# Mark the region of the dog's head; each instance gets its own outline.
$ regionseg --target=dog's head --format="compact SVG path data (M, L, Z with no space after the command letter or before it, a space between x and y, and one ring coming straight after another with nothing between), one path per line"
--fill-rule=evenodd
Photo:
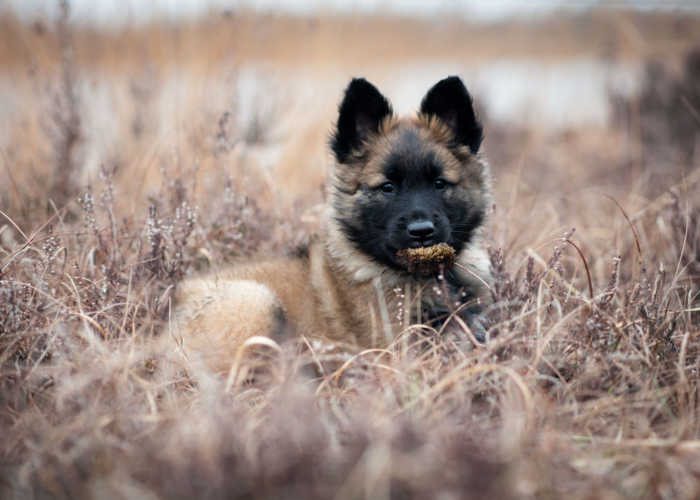
M483 223L489 198L489 183L487 167L478 153L482 140L482 127L476 117L468 91L458 77L449 77L435 84L423 98L418 116L411 118L394 117L390 103L373 85L363 79L353 79L347 88L340 108L336 129L331 139L331 146L336 159L331 192L331 213L344 235L359 250L376 261L397 269L405 269L396 253L403 249L425 247L445 242L458 253L469 243L475 232Z

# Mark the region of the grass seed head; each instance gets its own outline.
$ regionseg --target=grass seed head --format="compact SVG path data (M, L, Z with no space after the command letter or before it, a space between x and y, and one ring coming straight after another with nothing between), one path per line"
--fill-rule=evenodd
M441 243L427 247L400 249L397 253L397 256L401 264L406 267L409 272L419 274L433 274L439 272L441 268L449 268L454 264L456 255L455 249L445 243Z

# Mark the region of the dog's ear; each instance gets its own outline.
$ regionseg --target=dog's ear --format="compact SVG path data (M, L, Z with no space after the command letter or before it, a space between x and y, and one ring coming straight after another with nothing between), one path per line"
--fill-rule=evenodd
M478 151L483 138L483 129L476 117L472 103L472 98L460 78L456 76L451 76L440 81L431 88L422 100L420 112L425 115L434 115L451 128L456 140L460 143L468 146L473 154Z
M363 78L355 78L350 83L345 92L344 98L339 108L339 115L335 131L331 139L331 147L339 163L344 163L350 153L361 146L362 142L372 133L376 133L383 119L392 114L392 109L390 103L373 85Z

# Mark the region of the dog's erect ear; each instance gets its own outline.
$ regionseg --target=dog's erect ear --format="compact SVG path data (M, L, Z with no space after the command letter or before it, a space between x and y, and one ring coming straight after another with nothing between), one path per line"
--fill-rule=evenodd
M483 129L476 117L472 104L472 99L460 78L456 76L451 76L440 81L429 90L422 101L420 110L422 114L436 116L451 128L457 141L462 144L467 145L474 154L478 151L483 138Z
M356 78L351 81L346 90L344 98L339 109L339 115L335 131L331 139L331 147L339 163L343 163L354 149L358 148L368 135L378 131L381 121L392 114L392 108L388 101L373 85L363 78Z

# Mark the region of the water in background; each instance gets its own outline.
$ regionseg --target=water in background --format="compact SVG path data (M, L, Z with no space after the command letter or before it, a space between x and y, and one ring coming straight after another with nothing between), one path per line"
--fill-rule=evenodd
M598 0L580 0L573 2L564 0L528 1L507 0L503 1L485 0L436 0L432 1L418 0L241 0L234 2L227 0L70 0L74 20L101 25L147 22L156 19L176 20L223 10L233 7L237 8L244 7L265 11L284 12L300 15L306 15L319 12L364 13L371 14L380 12L423 17L439 16L447 14L462 16L471 22L490 22L510 18L537 19L544 15L559 11L577 12L596 6L610 6L641 10L686 11L700 12L699 2L676 0L632 0L610 3ZM4 7L13 10L24 19L31 19L38 16L55 17L59 9L59 1L33 0L5 0Z

